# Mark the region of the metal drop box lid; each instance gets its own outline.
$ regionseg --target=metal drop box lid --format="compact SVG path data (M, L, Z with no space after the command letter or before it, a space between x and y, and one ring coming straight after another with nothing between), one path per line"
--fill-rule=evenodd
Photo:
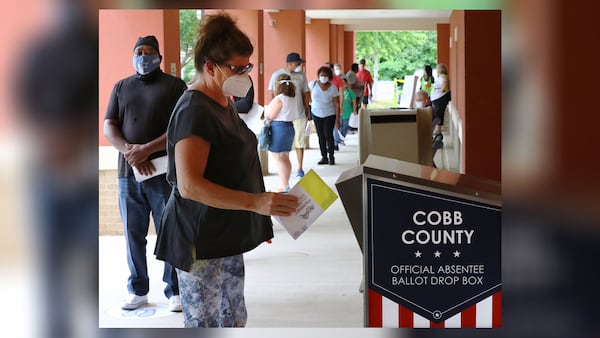
M466 175L404 161L374 155L370 155L363 165L363 174L373 175L401 182L417 184L435 189L441 189L451 193L469 196L476 199L482 199L491 204L497 205L501 205L501 186L500 182L484 178Z

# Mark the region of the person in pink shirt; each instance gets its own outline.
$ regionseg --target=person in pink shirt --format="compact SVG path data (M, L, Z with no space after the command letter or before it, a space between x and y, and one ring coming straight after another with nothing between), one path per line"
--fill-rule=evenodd
M373 79L369 70L364 67L366 62L364 58L359 61L359 70L356 74L359 80L364 86L364 91L362 99L363 106L366 110L370 99L372 101L372 91Z

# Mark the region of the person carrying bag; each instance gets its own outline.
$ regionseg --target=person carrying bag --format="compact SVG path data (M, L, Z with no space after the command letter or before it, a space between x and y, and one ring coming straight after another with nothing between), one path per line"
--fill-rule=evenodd
M260 131L258 142L259 142L259 149L262 150L267 150L271 142L271 128L270 121L266 118L263 126Z

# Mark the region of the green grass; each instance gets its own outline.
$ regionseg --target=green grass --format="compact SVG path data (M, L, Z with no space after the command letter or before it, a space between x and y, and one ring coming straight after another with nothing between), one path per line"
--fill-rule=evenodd
M370 109L383 109L393 107L395 106L393 100L394 99L376 99L378 100L374 100L373 103L369 104L368 107Z

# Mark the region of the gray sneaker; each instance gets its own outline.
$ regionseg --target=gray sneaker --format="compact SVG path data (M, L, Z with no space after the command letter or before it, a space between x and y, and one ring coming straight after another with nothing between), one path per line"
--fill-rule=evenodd
M121 307L124 310L131 310L139 308L139 307L148 303L148 299L147 295L140 296L133 294L128 294L126 298Z

